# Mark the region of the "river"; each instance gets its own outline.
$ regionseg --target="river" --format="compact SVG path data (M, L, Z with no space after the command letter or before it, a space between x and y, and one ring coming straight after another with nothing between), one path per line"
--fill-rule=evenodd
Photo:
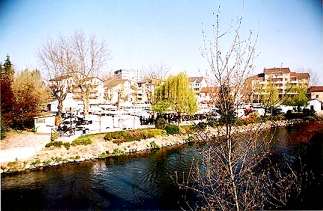
M35 171L1 176L1 202L2 210L10 210L71 209L75 210L86 209L179 209L186 206L183 199L183 193L179 191L174 181L174 172L188 172L193 157L197 155L196 148L201 146L190 146L186 145L178 148L165 149L150 153L145 153L132 156L85 162L77 164L67 164ZM292 200L286 208L299 209L323 209L323 203L321 199L323 195L322 179L323 175L323 124L311 123L295 127L287 128L281 128L275 131L275 143L272 150L279 154L284 154L291 158L301 151L302 160L310 170L314 172L315 178L306 190L302 190L301 199Z

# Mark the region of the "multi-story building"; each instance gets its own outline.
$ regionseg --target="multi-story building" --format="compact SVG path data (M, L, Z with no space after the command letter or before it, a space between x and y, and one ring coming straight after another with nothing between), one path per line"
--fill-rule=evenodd
M100 104L104 103L104 85L103 80L97 77L89 77L86 83L90 88L89 96L89 100L91 104ZM76 100L81 100L82 95L82 91L81 88L78 87L74 85L75 86L72 86L73 99Z
M63 103L65 105L71 105L82 104L82 94L83 94L79 86L77 85L72 76L68 75L63 75L49 80L49 87L60 87L64 90L68 92L68 96L66 98ZM85 83L86 83L90 86L89 93L89 104L99 104L104 103L104 95L103 80L97 77L89 77ZM55 100L50 104L55 104ZM65 106L66 108L72 106ZM53 108L53 106L50 107Z
M309 87L308 91L310 98L311 99L316 99L322 102L323 102L323 86L312 86L310 87Z
M265 94L264 90L267 86L271 84L272 86L276 87L279 93L279 98L288 95L293 95L297 94L292 91L292 87L297 86L308 87L310 77L309 73L303 73L293 72L288 68L265 68L263 73L249 77L245 82L243 93L243 99L248 102L260 102L261 96Z

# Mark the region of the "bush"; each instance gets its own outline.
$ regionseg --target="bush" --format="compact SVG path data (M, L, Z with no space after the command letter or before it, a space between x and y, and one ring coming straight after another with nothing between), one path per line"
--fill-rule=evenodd
M126 153L122 150L118 148L115 148L113 151L112 155L116 156L125 154Z
M276 121L285 120L286 119L284 115L282 114L278 114L280 115L273 116L272 115L271 120Z
M167 121L162 117L160 117L156 119L155 126L157 129L165 129L166 125L167 125Z
M53 141L45 145L45 147L52 147L50 146L59 147L63 146L68 150L70 147L70 143L66 142L58 141Z
M158 136L164 135L164 131L160 129L140 129L142 130L137 130L121 131L111 132L106 134L104 138L105 140L109 141L113 140L114 143L121 143L127 141L138 141L138 140L150 138Z
M149 147L152 149L160 149L160 146L153 141L149 143Z
M171 135L173 134L177 134L181 131L180 130L178 126L173 124L170 124L165 127L166 133Z
M180 133L183 134L189 134L193 133L195 128L191 125L183 125L185 126L180 126Z
M108 157L109 156L107 152L103 152L97 156L99 157L97 158L103 159Z
M56 131L51 131L51 135L50 140L53 141L57 140L59 136L59 133Z
M80 145L87 145L92 144L92 140L88 137L82 137L82 136L78 138L74 140L73 140L71 145L73 146Z

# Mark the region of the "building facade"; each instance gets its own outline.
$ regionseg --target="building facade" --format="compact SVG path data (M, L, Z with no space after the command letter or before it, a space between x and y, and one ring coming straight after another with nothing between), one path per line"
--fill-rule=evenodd
M323 101L323 86L312 86L310 87L309 87L308 91L310 99L316 99L321 101L322 103Z
M256 75L247 78L244 84L243 97L244 101L249 102L260 102L262 96L266 94L265 90L268 86L272 86L277 88L280 98L287 95L294 95L298 93L293 92L293 87L298 86L306 88L308 87L310 77L309 73L297 72L293 72L288 68L265 68L263 73Z

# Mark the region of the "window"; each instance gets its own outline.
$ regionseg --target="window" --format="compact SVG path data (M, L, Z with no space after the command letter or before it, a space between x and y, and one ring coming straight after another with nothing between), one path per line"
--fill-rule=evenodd
M41 119L36 119L36 123L38 124L42 124L43 123L44 124L45 123L45 119L43 118L39 118Z
M316 95L316 98L319 98L319 95Z

